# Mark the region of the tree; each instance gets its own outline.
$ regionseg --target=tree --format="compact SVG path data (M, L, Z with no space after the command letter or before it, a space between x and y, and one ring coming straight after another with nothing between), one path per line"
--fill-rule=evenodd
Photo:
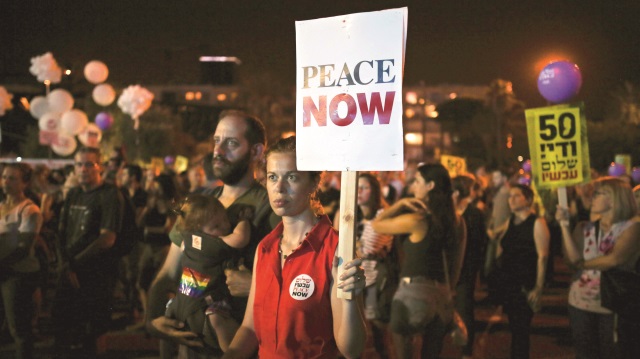
M511 82L500 79L495 79L489 84L489 88L485 100L485 105L493 117L494 121L495 138L494 157L497 165L505 165L505 158L504 154L507 150L507 138L511 135L511 143L527 144L526 137L526 125L524 113L525 103L517 99L513 91ZM524 145L520 150L523 154L529 152Z
M487 158L487 154L492 154L492 137L487 129L488 117L485 112L483 102L480 100L465 98L458 98L441 103L437 108L438 116L438 120L441 124L443 132L450 132L454 144L451 154L467 158L467 161L471 163L479 162L484 163L490 162L491 158Z
M620 122L627 123L638 126L640 123L640 92L632 83L625 81L624 85L619 89L613 92L613 96L616 103L618 112L617 116Z
M465 157L471 162L480 162L486 164L499 166L513 161L516 154L526 157L528 153L528 145L524 112L525 104L516 98L510 82L500 79L496 79L489 84L489 89L484 100L479 100L464 98L458 98L443 103L438 106L438 118L442 125L444 130L452 133L455 145L454 154ZM511 161L504 154L513 154ZM506 147L511 137L511 148Z
M588 120L588 137L591 167L600 171L605 172L610 163L614 160L616 154L630 154L637 165L640 156L640 122L640 91L631 83L625 82L622 86L612 92L612 105L605 114L603 120L599 121Z

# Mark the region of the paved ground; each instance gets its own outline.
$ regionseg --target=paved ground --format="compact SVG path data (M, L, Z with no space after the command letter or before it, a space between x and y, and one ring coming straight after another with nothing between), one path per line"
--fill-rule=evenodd
M556 262L557 272L551 287L546 289L543 296L543 310L534 316L532 340L532 359L557 359L574 357L570 334L566 303L569 274L559 258ZM475 312L477 325L474 349L474 358L483 359L501 359L509 357L510 334L508 330L505 316L496 311L495 307L479 304ZM157 341L141 332L118 330L114 330L100 339L99 346L102 350L101 359L127 359L158 358ZM36 358L53 358L51 353L52 339L46 328L46 318L43 318L43 333L36 345ZM14 357L13 345L5 332L0 345L0 358L9 359ZM442 355L443 359L461 358L460 351L447 340ZM372 346L370 337L363 358L379 358ZM481 288L476 293L476 300L481 302L486 294ZM116 320L113 327L124 327L124 323L120 323ZM386 338L387 348L391 349L390 339ZM419 348L420 342L416 341L415 346Z

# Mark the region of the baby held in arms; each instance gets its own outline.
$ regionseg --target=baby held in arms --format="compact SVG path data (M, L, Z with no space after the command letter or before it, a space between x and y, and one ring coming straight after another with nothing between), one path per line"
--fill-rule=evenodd
M192 193L184 202L177 211L180 217L176 224L182 238L182 272L179 286L175 296L167 305L165 316L185 323L185 330L197 333L204 344L203 353L217 353L226 350L238 327L238 321L231 317L230 295L225 281L224 268L235 265L236 259L240 258L240 249L244 248L250 241L251 226L249 221L253 213L247 209L240 214L239 222L231 233L231 224L224 207L217 198Z

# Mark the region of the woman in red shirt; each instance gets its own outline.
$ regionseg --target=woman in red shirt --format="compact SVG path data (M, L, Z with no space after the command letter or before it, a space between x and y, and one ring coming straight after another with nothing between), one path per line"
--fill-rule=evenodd
M282 222L262 240L256 252L252 282L245 318L223 358L250 357L257 349L260 358L336 358L340 353L348 358L357 357L362 353L366 336L360 295L365 285L365 280L360 259L355 259L344 265L345 272L338 278L338 262L336 258L338 235L327 216L318 216L316 209L320 206L314 198L321 178L321 172L298 171L296 167L295 136L278 141L266 153L266 185L271 206L276 214L282 217ZM337 288L354 293L354 300L338 299Z

